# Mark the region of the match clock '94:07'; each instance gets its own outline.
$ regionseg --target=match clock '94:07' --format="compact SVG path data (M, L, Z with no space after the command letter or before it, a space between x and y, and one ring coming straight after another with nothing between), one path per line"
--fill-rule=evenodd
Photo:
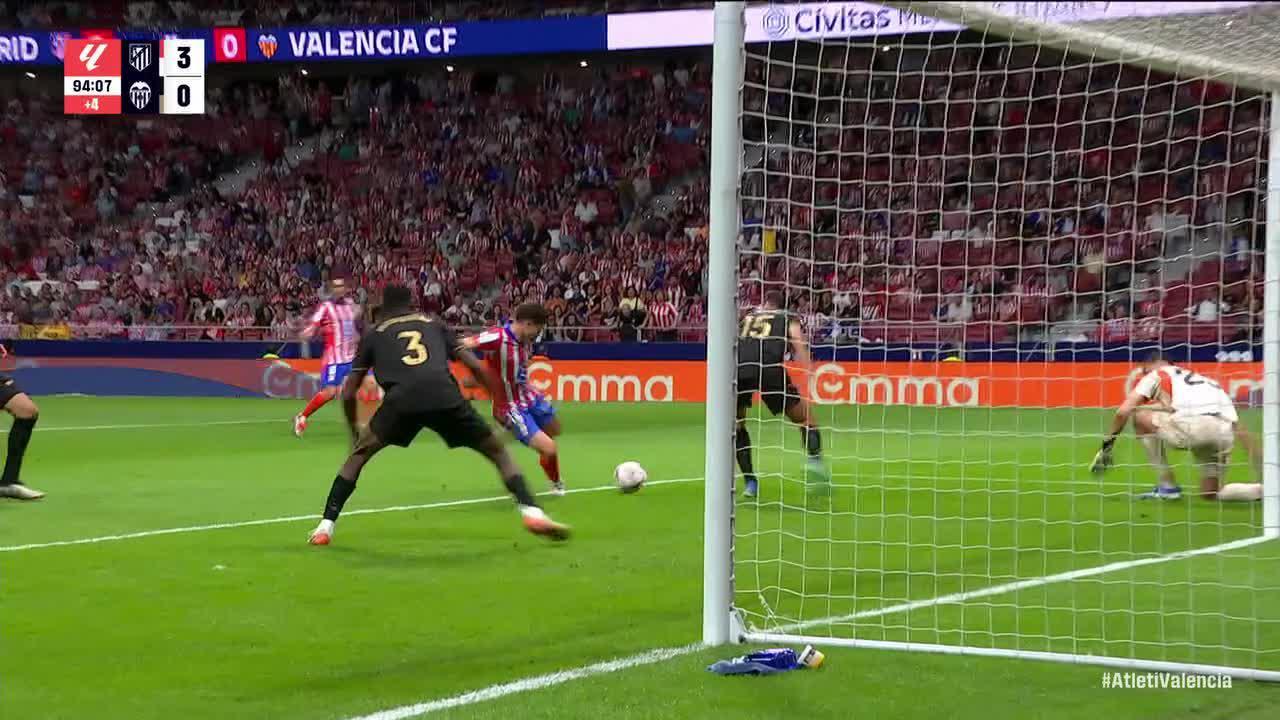
M79 93L109 94L117 91L114 85L116 78L85 78L83 79L73 79L71 84L74 92Z

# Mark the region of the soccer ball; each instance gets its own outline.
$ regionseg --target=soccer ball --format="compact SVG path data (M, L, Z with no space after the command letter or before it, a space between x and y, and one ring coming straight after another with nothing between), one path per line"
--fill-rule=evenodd
M620 463L615 469L614 477L620 490L624 493L633 493L639 490L647 479L647 473L639 463L632 461Z

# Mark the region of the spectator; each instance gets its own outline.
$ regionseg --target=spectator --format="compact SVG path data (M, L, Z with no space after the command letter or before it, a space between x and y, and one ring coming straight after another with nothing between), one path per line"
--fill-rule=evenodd
M649 321L647 327L654 329L654 338L661 342L671 342L676 340L678 335L679 312L675 305L668 300L664 291L660 290L655 293L653 302L650 306L648 316Z
M1216 297L1206 297L1199 302L1187 310L1194 321L1209 323L1217 322L1221 314L1225 313L1230 308L1227 304L1221 301Z

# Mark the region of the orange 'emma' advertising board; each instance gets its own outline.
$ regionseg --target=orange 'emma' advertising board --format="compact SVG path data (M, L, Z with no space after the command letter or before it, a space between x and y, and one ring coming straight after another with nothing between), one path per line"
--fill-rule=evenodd
M820 404L888 404L938 406L1069 408L1111 407L1119 404L1141 373L1137 366L1120 363L905 362L816 362L808 376L798 368L790 368L793 381L802 394ZM554 401L602 402L700 402L706 399L706 368L702 361L559 361L535 357L529 368L529 383ZM1262 393L1262 363L1190 363L1186 367L1215 380L1239 403L1249 403L1251 396ZM319 373L317 361L294 361L289 364L297 371ZM483 392L466 391L471 398L483 398ZM456 366L455 371L461 378L467 371Z

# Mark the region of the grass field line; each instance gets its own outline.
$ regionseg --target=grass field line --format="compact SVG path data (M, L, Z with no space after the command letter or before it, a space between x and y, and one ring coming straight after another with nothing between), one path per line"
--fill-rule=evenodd
M48 548L96 544L126 540L218 530L318 520L321 516L317 514L307 514L240 521L158 529L95 537L8 546L0 546L0 552L12 552ZM418 510L439 509L511 500L510 494L477 498L469 498L420 504L390 506L386 507L350 510L343 513L344 519L354 516ZM615 484L568 489L565 494L578 494L617 490ZM646 487L695 482L702 482L701 477L658 480L646 482ZM538 495L546 496L551 493L545 492Z
M348 719L353 720L400 720L495 699L510 695L542 689L577 680L661 662L694 652L703 648L699 643L678 647L656 649L625 657L495 685L446 698L407 705Z
M454 696L397 707L365 715L349 718L345 720L403 720L520 693L539 690L577 680L661 662L698 651L706 646L699 644L656 649L621 658L498 684ZM1265 536L1257 536L1221 544L1055 574L963 592L865 610L845 615L805 621L777 627L771 633L791 633L815 626L883 616L922 608L954 603L1082 578L1252 546L1271 539Z
M191 427L224 426L285 423L285 419L242 419L238 420L207 421L183 423L151 423L129 424L72 426L38 426L35 431L42 432L92 431L103 430L182 428ZM2 429L0 434L9 434L9 429Z
M1224 543L1154 556L1116 562L975 589L846 614L796 622L772 628L770 633L792 633L817 626L843 623L901 613L934 606L960 603L975 599L1004 594L1051 584L1087 578L1110 573L1239 549L1262 543L1273 539L1263 534Z

